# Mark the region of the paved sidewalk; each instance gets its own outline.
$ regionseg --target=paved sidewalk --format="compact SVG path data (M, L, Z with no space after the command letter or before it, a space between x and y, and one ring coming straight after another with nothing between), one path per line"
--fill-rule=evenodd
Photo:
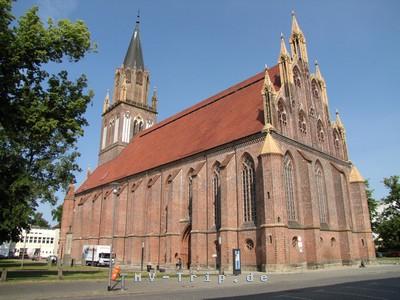
M210 282L204 282L204 275L193 279L191 283L189 277L183 277L180 283L177 277L166 279L158 278L151 282L148 277L143 277L141 282L133 282L133 277L127 277L126 291L107 291L107 281L61 281L29 283L0 283L0 299L82 299L94 299L107 297L116 298L126 295L130 298L144 298L148 296L160 295L160 299L169 298L167 294L191 293L193 299L204 298L203 291L216 297L234 295L245 295L261 291L266 291L270 292L309 287L322 286L347 282L373 279L394 278L400 278L400 265L373 265L366 268L346 267L331 269L312 270L290 273L268 273L268 282L262 282L259 276L267 274L254 272L254 278L252 282L245 280L249 273L238 276L226 275L224 282L218 283L218 275L210 275Z

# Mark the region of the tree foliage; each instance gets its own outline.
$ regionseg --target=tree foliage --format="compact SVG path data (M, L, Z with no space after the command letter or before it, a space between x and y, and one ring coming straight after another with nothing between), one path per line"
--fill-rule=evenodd
M17 238L22 228L28 228L33 219L33 213L40 200L56 204L55 192L66 187L73 179L73 172L79 169L75 159L79 156L76 147L77 139L83 135L83 126L88 124L84 116L87 106L93 96L92 92L87 90L87 79L83 74L75 80L69 79L67 70L62 70L56 74L49 74L46 68L50 63L77 62L88 52L94 49L88 29L83 21L71 22L67 20L61 20L56 23L49 19L46 25L39 19L37 7L33 7L16 21L11 12L12 0L0 0L0 99L1 103L0 118L0 242Z
M54 219L52 220L57 222L57 224L61 225L62 216L63 206L62 204L58 206L51 211L52 217Z
M365 182L366 190L366 194L368 203L368 207L372 231L375 232L376 227L377 211L378 201L374 199L373 194L374 190L370 188L369 182L367 179Z
M31 224L33 226L37 226L43 228L50 228L50 225L46 219L44 219L43 214L39 212L35 212L33 215L32 221Z
M384 183L385 187L389 189L389 195L382 199L387 206L384 211L381 215L379 219L376 231L379 235L379 239L381 240L381 247L385 250L400 250L400 187L399 176L392 176L388 178L384 178Z

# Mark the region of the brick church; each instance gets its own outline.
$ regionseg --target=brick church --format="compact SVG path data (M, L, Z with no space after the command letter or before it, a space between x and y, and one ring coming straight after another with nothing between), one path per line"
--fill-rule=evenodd
M293 13L289 53L282 35L278 64L259 73L157 124L157 94L155 90L149 100L149 73L144 64L138 21L122 65L116 69L112 97L108 93L104 101L98 166L77 189L71 184L64 201L59 254L66 260L71 259L78 263L82 262L82 247L88 244L111 244L113 235L113 245L117 261L123 264L139 267L144 259L145 265L175 268L176 261L181 260L184 268L232 270L232 249L240 248L242 268L249 270L275 270L293 267L317 267L330 264L354 264L375 259L375 254L363 177L349 159L345 128L337 111L335 120L331 120L325 81L316 62L313 74L310 68L305 37Z

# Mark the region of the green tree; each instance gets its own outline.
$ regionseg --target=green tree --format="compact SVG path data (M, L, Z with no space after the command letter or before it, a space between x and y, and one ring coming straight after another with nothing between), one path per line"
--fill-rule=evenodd
M400 187L399 176L392 176L388 178L384 178L384 183L385 187L389 189L389 195L382 199L387 205L384 211L380 217L376 232L379 234L379 239L381 239L381 245L384 250L400 250Z
M62 70L55 74L49 74L46 68L49 64L59 64L65 62L77 62L87 53L94 49L89 32L84 22L78 21L73 23L67 20L61 20L56 23L49 19L45 26L38 16L38 7L33 7L16 21L11 12L12 0L0 0L0 98L1 104L0 121L0 241L16 240L23 228L29 228L39 201L48 202L54 205L56 201L55 192L66 187L73 179L73 172L79 169L75 159L79 156L76 146L77 139L83 135L83 127L88 124L84 114L88 104L93 96L92 92L87 90L87 79L83 74L75 80L69 79L67 70Z
M61 223L62 217L63 205L61 204L51 211L52 217L54 219L52 220L57 222L57 224L61 225Z
M39 212L35 212L33 215L32 221L31 224L33 226L37 226L43 228L50 228L50 225L46 219L44 219L43 214Z
M366 193L368 204L369 213L372 231L375 232L376 226L377 215L377 211L378 201L374 199L373 194L374 190L370 188L370 185L368 180L366 180L365 183L366 189Z

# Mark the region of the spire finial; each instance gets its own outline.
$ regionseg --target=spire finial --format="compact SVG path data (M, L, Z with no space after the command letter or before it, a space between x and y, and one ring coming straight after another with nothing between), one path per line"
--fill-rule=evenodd
M292 33L302 33L302 32L296 18L295 12L293 10L292 13Z
M283 56L288 57L289 55L286 47L286 43L285 42L283 33L281 33L281 42L280 53L281 57Z
M137 16L136 24L138 25L140 22L140 9L138 9Z
M315 72L317 79L324 81L324 80L321 73L318 62L319 61L315 60Z
M291 12L292 17L295 16L295 11L293 9Z

